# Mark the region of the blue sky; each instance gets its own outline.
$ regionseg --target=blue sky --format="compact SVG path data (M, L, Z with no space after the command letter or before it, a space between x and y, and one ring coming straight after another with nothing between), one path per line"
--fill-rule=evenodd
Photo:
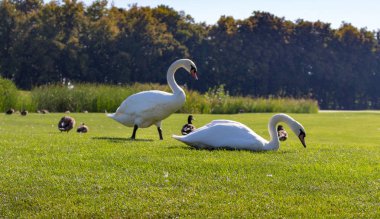
M350 23L359 28L365 27L369 30L376 30L380 29L380 1L374 0L137 0L107 0L111 3L118 7L129 8L127 6L135 3L139 6L148 6L155 7L161 4L167 5L178 11L185 11L185 13L190 15L194 18L196 22L205 22L208 24L215 24L222 15L232 16L236 19L244 19L250 16L253 11L266 11L280 17L284 17L288 20L294 21L299 18L310 21L315 21L319 20L331 24L333 28L337 28L341 25L343 21ZM81 0L88 6L94 0Z

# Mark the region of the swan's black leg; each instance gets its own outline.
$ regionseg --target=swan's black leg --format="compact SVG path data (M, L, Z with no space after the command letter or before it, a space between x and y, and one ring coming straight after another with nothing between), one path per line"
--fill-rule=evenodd
M136 134L136 130L137 132L138 126L136 125L134 125L134 128L133 133L131 137L132 140L135 140Z
M163 140L162 133L162 131L160 127L157 127L158 132L159 134L160 140Z

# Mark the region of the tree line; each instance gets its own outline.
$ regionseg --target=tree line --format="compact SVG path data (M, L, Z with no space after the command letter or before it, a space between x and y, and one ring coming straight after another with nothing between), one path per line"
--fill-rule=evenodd
M321 109L380 109L380 32L357 28L348 23L343 23L339 29L332 29L330 24L319 21L311 22L300 19L293 22L266 12L254 11L250 17L239 21L232 17L222 16L215 25L196 23L190 15L163 5L154 8L131 5L127 8L107 7L108 0L98 0L87 6L80 1L72 0L52 1L45 3L41 0L0 0L0 76L10 79L21 89L31 89L40 85L57 83L62 81L117 84L131 84L135 82L166 83L165 73L172 62L179 58L190 58L197 64L200 81L192 81L183 73L176 74L177 81L191 89L205 92L211 88L222 85L230 94L257 97L278 97L311 98L317 100Z

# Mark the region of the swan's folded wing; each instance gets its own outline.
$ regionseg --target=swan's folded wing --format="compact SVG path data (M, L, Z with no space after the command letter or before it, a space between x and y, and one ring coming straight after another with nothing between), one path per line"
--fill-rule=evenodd
M117 110L117 111L124 112L128 111L131 112L136 111L140 111L140 112L147 109L151 109L153 107L163 103L170 102L172 99L172 94L165 92L153 90L154 91L145 91L134 94L130 96L125 100L124 100L120 106Z
M266 141L264 139L245 126L242 126L238 123L224 122L226 123L221 122L210 126L204 126L185 136L172 137L187 144L194 147L201 148L225 148L248 149L259 142L261 143Z

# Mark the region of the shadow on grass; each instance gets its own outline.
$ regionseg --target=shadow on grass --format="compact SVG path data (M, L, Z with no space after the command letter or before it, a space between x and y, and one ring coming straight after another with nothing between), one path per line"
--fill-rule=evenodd
M117 143L122 142L151 142L154 140L150 139L134 139L134 140L130 138L111 137L94 137L91 139L98 140L104 140L114 142L119 142Z
M171 146L167 148L170 149L178 149L191 150L208 151L239 151L238 149L226 147L220 148L204 147L200 148L202 147L185 146Z
M253 153L265 154L266 153L271 154L275 154L275 153L279 154L283 154L294 153L294 151L284 150L275 151L271 150L267 151L264 150L260 151L256 151L244 149L238 149L230 147L222 147L218 148L206 147L199 148L201 147L183 146L170 146L172 147L168 147L168 149L178 149L191 150L208 151L212 152L213 151L243 151Z

